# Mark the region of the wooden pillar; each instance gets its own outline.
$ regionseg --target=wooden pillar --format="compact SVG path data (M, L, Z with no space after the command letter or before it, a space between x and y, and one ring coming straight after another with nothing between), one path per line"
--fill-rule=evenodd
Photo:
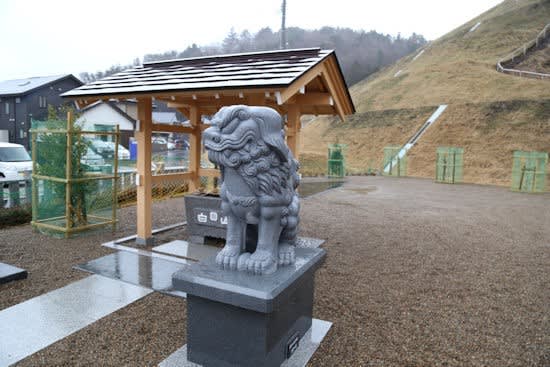
M293 104L288 104L287 123L287 133L286 131L287 139L287 144L292 152L295 158L299 161L300 136L301 124L300 119L301 115L299 105Z
M153 245L152 228L152 174L151 170L152 146L152 99L149 97L138 99L137 108L137 112L139 123L139 130L136 130L135 135L137 143L137 175L136 179L137 183L137 234L136 243L143 245Z
M199 174L201 155L201 134L202 136L201 127L201 117L199 108L196 106L191 106L189 110L189 121L194 130L189 135L189 141L190 145L189 152L189 171L191 175L189 182L189 191L192 192L198 190L200 186L200 178Z

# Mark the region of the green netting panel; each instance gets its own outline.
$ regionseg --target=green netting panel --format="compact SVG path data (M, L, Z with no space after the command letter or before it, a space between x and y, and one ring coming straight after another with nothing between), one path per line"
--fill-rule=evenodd
M117 149L114 128L108 129L104 126L96 133L81 133L77 127L68 134L66 121L32 121L32 153L35 160L33 172L33 225L42 232L54 235L65 236L106 225L114 225L116 218L116 207L117 191L114 153ZM66 170L69 163L70 170ZM101 139L107 137L106 141Z
M463 181L463 155L464 151L463 148L455 147L438 147L436 151L436 160L435 181L442 183L459 183Z
M383 175L392 176L406 176L407 164L407 157L405 153L402 157L398 155L402 148L401 146L388 146L384 148L383 171Z
M546 171L548 160L548 153L544 152L535 152L515 151L513 154L512 181L512 185L511 189L514 191L531 192L544 192L546 189Z
M329 144L328 149L328 168L327 173L328 177L344 177L346 174L345 160L344 151L347 145L343 144Z

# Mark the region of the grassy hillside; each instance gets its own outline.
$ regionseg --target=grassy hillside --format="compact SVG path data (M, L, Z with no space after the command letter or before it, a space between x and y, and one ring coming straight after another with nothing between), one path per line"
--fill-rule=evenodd
M513 100L475 104L458 104L450 105L435 125L428 129L419 142L409 153L408 175L422 177L435 177L435 151L438 146L459 146L464 148L464 181L472 183L509 185L511 180L512 158L513 151L520 150L550 151L550 99L538 101Z
M497 60L536 36L550 20L550 0L539 1L531 0L508 0L467 23L425 47L424 52L413 61L417 54L408 56L391 66L352 87L351 92L359 112L375 109L385 109L406 108L429 105L498 101L502 100L550 98L550 89L547 83L521 78L512 78L496 71L495 66ZM478 22L482 23L473 33L468 31ZM399 70L403 70L397 77L393 77Z
M349 118L345 123L341 123L336 119L317 119L308 125L302 139L303 146L307 148L301 158L301 172L305 175L317 175L326 171L326 165L327 147L329 143L344 143L348 145L346 156L347 167L350 173L357 174L366 173L369 168L379 169L382 165L383 157L383 148L387 145L401 145L403 141L408 140L430 115L436 107L429 106L412 109L407 109L372 111L357 113Z
M550 82L517 77L499 73L494 69L497 60L533 38L550 20L550 0L507 0L497 6L429 44L421 51L402 59L350 88L358 113L343 124L334 123L335 119L319 118L304 126L302 145L308 163L325 156L327 143L337 142L349 144L347 158L351 171L365 171L373 163L380 168L384 145L403 145L440 103L450 105L438 122L431 127L410 152L409 175L432 178L436 146L453 145L465 147L465 181L470 182L509 185L512 151L517 149L550 151ZM474 32L468 32L477 22L482 22Z

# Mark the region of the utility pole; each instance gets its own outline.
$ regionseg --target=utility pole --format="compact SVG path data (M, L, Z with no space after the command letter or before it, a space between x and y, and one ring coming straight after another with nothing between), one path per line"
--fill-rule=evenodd
M287 45L286 24L286 0L282 0L282 4L281 8L282 14L282 23L281 27L280 44L280 49L286 49Z

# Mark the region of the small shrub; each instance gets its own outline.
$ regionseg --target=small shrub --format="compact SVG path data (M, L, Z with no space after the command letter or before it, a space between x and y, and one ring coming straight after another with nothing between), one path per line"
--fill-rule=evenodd
M12 208L0 208L0 228L17 225L29 223L32 219L32 207L28 205Z

